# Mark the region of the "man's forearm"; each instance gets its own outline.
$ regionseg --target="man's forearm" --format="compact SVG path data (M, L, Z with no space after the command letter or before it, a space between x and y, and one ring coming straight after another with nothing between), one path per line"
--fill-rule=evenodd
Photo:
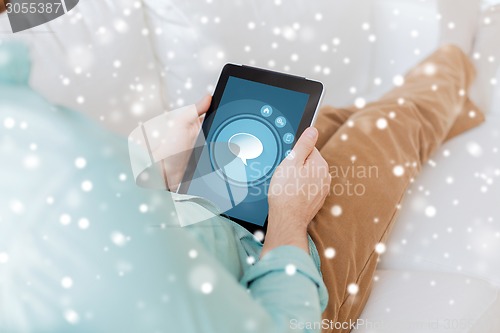
M261 253L261 257L275 248L287 245L295 246L303 250L309 255L309 249L306 224L302 227L296 227L300 224L292 224L285 220L279 221L273 221L273 223L268 223L268 227L264 244L263 249ZM274 216L270 215L269 220L274 219Z

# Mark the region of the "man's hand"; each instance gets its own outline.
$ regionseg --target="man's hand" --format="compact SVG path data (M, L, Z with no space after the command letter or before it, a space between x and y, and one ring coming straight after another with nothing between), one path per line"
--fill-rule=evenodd
M169 189L175 191L182 180L185 171L188 163L203 121L205 113L207 112L211 102L211 96L207 95L199 102L194 107L193 105L167 112L165 121L171 124L168 131L165 144L158 145L158 147L152 151L153 155L161 156L165 158L164 166Z
M307 228L313 218L322 206L330 188L331 178L328 165L315 146L318 136L318 131L311 126L302 135L297 142L291 154L277 167L271 181L268 195L269 207L269 217L266 238L261 256L280 245L294 245L303 249L308 253Z
M6 1L4 0L0 0L0 13L4 12L6 9Z

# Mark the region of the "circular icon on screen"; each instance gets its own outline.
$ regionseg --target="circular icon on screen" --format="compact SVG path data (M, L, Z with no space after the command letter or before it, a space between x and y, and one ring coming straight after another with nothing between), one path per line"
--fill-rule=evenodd
M210 152L210 159L214 169L224 180L229 182L233 185L242 186L255 186L262 183L271 177L275 168L281 160L282 148L282 144L279 139L279 134L269 123L258 116L250 114L245 114L232 117L220 124L212 136L208 138L210 142L227 143L224 145L214 145Z
M266 117L270 117L272 115L273 111L272 107L268 105L264 105L261 109L260 111L262 116Z
M284 134L283 139L283 141L287 144L291 144L294 140L294 135L292 133L288 132L289 133Z
M275 121L275 125L279 128L283 128L286 124L286 118L281 116L280 116L278 117L277 117Z

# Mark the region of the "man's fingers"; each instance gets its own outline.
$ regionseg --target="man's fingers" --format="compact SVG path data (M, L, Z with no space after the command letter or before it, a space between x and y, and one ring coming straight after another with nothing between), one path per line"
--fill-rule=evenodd
M305 161L306 163L310 161L310 162L315 163L315 164L324 162L325 163L323 158L322 156L316 147L315 146Z
M321 176L325 176L329 175L329 168L328 164L316 147L313 150L306 160L305 165L316 169L318 175Z
M294 159L304 163L307 158L311 153L314 149L318 138L318 133L317 129L313 127L310 127L305 130L296 143L293 149L295 155Z
M211 101L212 97L211 95L205 95L197 104L196 102L196 107L198 115L199 116L203 115L204 114L208 111Z

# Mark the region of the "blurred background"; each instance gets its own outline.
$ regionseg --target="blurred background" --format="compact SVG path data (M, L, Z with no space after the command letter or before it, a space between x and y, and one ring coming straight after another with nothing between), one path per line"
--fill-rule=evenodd
M348 1L316 1L310 2L291 0L259 1L226 0L200 1L117 0L113 1L86 1L62 17L41 26L15 34L11 33L7 15L0 17L0 32L3 40L20 40L29 44L33 67L30 84L51 102L84 112L105 126L125 135L140 121L148 119L158 112L192 103L205 93L212 91L222 65L228 62L240 63L283 71L323 81L326 87L325 103L340 106L352 104L356 98L373 99L392 87L393 77L401 74L432 51L438 44L441 17L435 0L372 1L364 0ZM462 6L464 11L456 28L471 36L480 20L471 21L466 9L470 9L470 5ZM482 1L483 8L495 1Z

